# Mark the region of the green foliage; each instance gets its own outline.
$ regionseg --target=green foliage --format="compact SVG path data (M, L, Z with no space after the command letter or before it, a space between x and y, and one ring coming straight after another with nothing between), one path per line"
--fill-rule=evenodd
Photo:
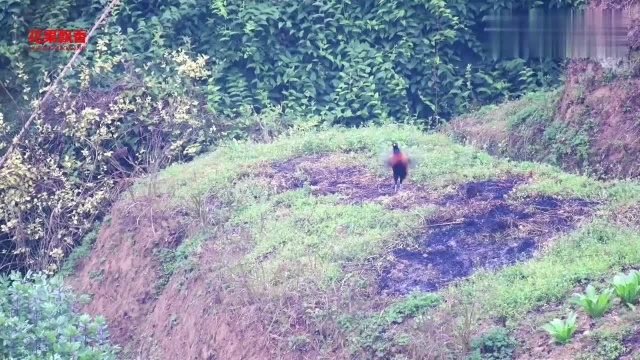
M389 306L381 312L372 314L363 318L361 317L343 316L337 321L349 340L349 344L354 352L361 351L372 355L376 358L388 358L392 352L393 345L400 346L406 341L404 336L394 337L389 331L391 325L399 324L407 319L423 315L427 310L440 304L442 300L439 295L430 293L413 293Z
M162 248L157 248L152 251L161 265L161 273L159 274L159 278L154 286L155 294L160 294L175 273L182 270L189 272L189 271L193 270L194 264L191 259L191 255L200 248L202 242L201 238L196 236L186 240L179 245L176 249Z
M212 144L223 139L252 139L269 140L290 128L303 127L318 123L316 119L301 121L283 120L280 109L273 107L265 109L259 114L245 112L243 120L234 122L214 114L215 109L206 105L209 97L216 95L215 89L199 86L206 78L215 78L216 68L207 63L208 58L184 50L165 53L164 57L136 66L136 55L128 52L112 53L107 49L126 47L125 36L111 26L105 30L93 54L95 62L81 61L58 92L54 92L49 101L50 110L39 112L31 129L0 171L0 233L14 241L2 253L4 263L55 272L77 242L123 187L120 178L153 175L171 162L187 160L203 152ZM3 119L0 112L0 135L9 136L12 130ZM148 188L150 194L156 189L153 185Z
M559 319L555 319L548 323L543 326L543 329L549 333L552 337L556 343L562 344L566 343L570 341L574 332L575 332L576 328L575 322L577 317L575 313L570 313L565 321Z
M617 274L613 279L612 284L615 290L617 296L627 305L633 309L635 309L635 305L637 301L640 296L640 274L637 270L633 270L626 274Z
M500 327L492 330L480 336L472 341L472 353L466 360L506 360L511 359L516 348L517 342L514 338L510 336L507 329Z
M600 359L610 360L614 360L618 359L629 350L624 346L622 336L621 334L608 332L606 333L601 333L596 336L597 344L595 354Z
M613 332L609 330L599 330L597 329L590 334L589 338L595 342L595 346L588 351L576 356L576 360L614 360L618 359L623 355L628 353L629 349L623 345L623 338L627 330L620 331L618 327Z
M560 72L559 64L551 61L490 60L481 45L476 27L488 10L537 6L575 6L579 2L563 0L531 3L523 0L498 0L483 2L470 0L430 1L407 0L391 2L345 2L336 0L259 2L234 0L219 1L189 0L176 4L169 2L123 4L114 11L111 30L116 29L128 40L113 50L114 54L124 52L135 54L134 61L140 64L160 59L166 51L184 47L216 59L220 75L202 81L200 86L213 92L207 98L208 105L221 113L238 115L237 109L246 105L260 111L272 105L282 105L288 113L321 116L337 123L353 125L387 119L408 119L414 116L444 118L465 111L475 104L516 97L525 92L557 82ZM70 54L56 53L50 55L28 50L27 30L47 23L50 28L89 28L93 19L100 13L102 3L96 0L77 3L56 0L55 5L40 3L34 7L17 0L0 0L0 7L10 9L0 19L0 25L11 30L11 41L0 41L0 63L5 71L0 73L0 79L8 81L10 92L19 93L25 83L14 71L24 64L31 78L64 63ZM93 53L95 45L91 44L83 63L93 63L101 59ZM29 85L31 95L40 88L33 81Z
M63 286L62 277L47 278L44 274L27 273L25 277L15 272L0 278L0 355L6 359L37 359L50 358L101 359L115 359L119 348L109 345L106 321L100 315L93 320L86 314L80 314L73 310L77 298Z
M71 275L74 271L77 264L84 258L89 255L94 243L97 239L99 226L97 223L94 228L89 232L83 236L80 245L74 248L65 262L60 272L61 275L66 276Z
M612 299L613 289L605 289L601 294L596 294L596 290L592 285L588 285L585 294L575 294L571 301L580 306L593 318L599 318L612 307Z
M405 319L420 315L428 309L440 304L442 300L439 295L430 293L412 293L404 299L389 306L382 314L381 319L390 324L395 323L402 323Z

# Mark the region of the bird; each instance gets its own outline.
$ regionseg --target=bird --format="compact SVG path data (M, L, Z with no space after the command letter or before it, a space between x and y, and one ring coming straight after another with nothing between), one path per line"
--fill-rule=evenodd
M408 174L408 168L413 162L408 156L401 151L397 143L392 143L393 153L387 160L387 165L392 168L394 181L394 193L395 193L401 190L402 183Z

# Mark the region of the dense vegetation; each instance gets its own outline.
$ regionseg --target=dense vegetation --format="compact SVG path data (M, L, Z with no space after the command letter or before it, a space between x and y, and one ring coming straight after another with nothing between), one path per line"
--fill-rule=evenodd
M78 313L74 308L78 300L68 289L64 288L61 277L48 278L41 274L28 273L24 276L14 272L10 276L2 275L0 279L0 354L3 359L60 359L64 358L85 359L115 359L118 348L108 344L109 336L105 320L100 316L92 320L89 315Z
M294 113L317 114L342 124L357 124L382 117L407 118L416 115L422 119L434 115L445 118L464 111L473 103L483 103L521 94L536 87L556 84L560 74L557 64L551 61L492 60L480 45L483 32L482 18L492 9L573 6L583 5L581 0L525 1L519 0L393 1L303 1L253 2L216 0L212 2L182 1L177 5L168 2L124 4L110 22L114 26L100 35L121 32L127 40L121 47L108 49L114 54L124 51L123 61L147 62L162 59L167 49L189 48L196 53L208 56L207 67L216 70L199 84L207 89L209 105L218 112L235 113L243 104L261 110L277 103ZM30 75L48 73L69 58L65 55L30 51L25 34L36 24L45 24L50 28L89 28L101 10L104 2L57 2L32 4L15 0L3 0L0 4L7 9L0 25L10 31L11 36L0 43L4 71L0 75L13 93L26 85L16 70L22 67ZM87 61L95 61L95 43L89 46ZM39 90L32 81L28 86L35 91Z

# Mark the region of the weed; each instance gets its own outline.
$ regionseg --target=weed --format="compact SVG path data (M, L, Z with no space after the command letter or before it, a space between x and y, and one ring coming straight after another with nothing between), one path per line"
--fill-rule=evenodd
M388 333L389 327L393 324L400 324L408 318L419 316L423 314L429 309L441 303L441 298L437 295L429 293L414 293L409 295L402 300L390 305L380 313L372 314L362 319L351 316L341 316L338 323L347 334L354 351L358 351L368 353L380 357L384 357L388 355L391 348L395 345L402 346L406 339L406 337L400 335L395 337Z
M506 360L512 358L517 342L514 338L510 336L506 328L498 327L500 328L495 328L488 332L473 340L472 347L472 353L466 360Z
M615 81L618 77L618 75L613 68L609 68L604 71L604 73L602 79L605 84L610 84Z
M161 273L154 287L155 289L156 295L159 295L169 282L172 276L179 270L191 271L195 267L190 255L197 252L201 245L202 239L200 236L196 236L184 241L176 250L163 248L154 249L154 253L161 265Z
M543 329L549 333L557 344L562 344L566 343L570 341L576 329L575 321L577 317L575 313L570 313L565 321L559 319L555 319L548 323L543 326Z
M403 300L392 305L385 310L381 318L388 324L392 324L393 323L398 324L402 322L407 318L415 317L424 313L428 309L440 304L441 300L441 297L435 294L429 293L414 293L409 295Z
M593 318L599 318L612 307L612 299L613 289L607 289L597 295L595 289L592 285L588 285L585 294L575 294L571 301L580 306Z
M620 274L616 275L613 279L612 284L615 290L616 294L622 300L624 304L628 305L630 308L635 309L635 305L640 295L640 272L634 270L626 274Z
M289 338L290 349L298 351L307 351L310 343L310 339L306 336L293 336Z
M608 333L598 336L597 340L596 355L598 355L600 359L611 360L615 360L628 351L622 343L622 337L620 334Z
M585 90L584 86L577 86L575 91L575 95L576 99L579 104L583 104L585 100L586 96L585 95Z
M623 345L622 341L623 335L619 332L613 332L605 331L607 332L594 331L590 336L595 342L595 346L590 352L581 354L575 358L578 360L614 360L619 359L621 355L623 355L629 350Z
M89 278L93 280L100 281L102 280L104 275L104 270L102 269L98 269L100 270L93 270L89 272Z
M477 327L478 319L478 305L472 301L471 302L463 300L460 306L460 312L457 317L453 329L453 334L456 340L458 346L465 353L469 352L474 344L472 343L473 335Z
M90 232L86 233L82 239L80 246L75 247L73 251L65 261L63 266L61 270L61 275L66 276L71 275L80 261L88 255L97 239L98 233L98 226L96 225Z

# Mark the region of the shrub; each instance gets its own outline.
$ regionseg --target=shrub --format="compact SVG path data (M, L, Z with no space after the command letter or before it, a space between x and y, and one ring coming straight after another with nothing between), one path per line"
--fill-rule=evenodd
M92 320L88 314L80 314L73 310L76 300L75 296L63 286L63 281L61 277L48 278L43 274L26 273L25 277L14 271L8 276L4 275L0 277L0 353L3 359L41 359L45 358L106 359L114 359L119 347L109 345L107 326L104 318L99 316Z
M1 262L36 270L43 270L50 274L58 271L64 259L98 216L102 215L114 197L126 182L120 179L156 174L163 167L173 162L188 160L204 151L213 144L225 139L267 139L297 125L304 126L308 121L283 123L280 109L276 107L266 108L259 115L246 107L242 108L244 121L230 122L220 117L212 106L218 93L215 87L200 86L200 82L217 77L215 64L203 55L197 56L186 50L169 52L162 58L137 66L134 55L124 52L114 55L107 49L124 47L125 36L108 28L91 56L100 60L88 64L85 58L74 67L75 73L68 76L42 107L30 129L0 171L0 239L11 239L10 245L3 249ZM0 139L9 136L11 132L0 112ZM153 193L155 181L150 181L149 192ZM7 145L0 143L0 155ZM26 73L19 72L20 77L27 77Z
M473 340L472 345L472 354L468 358L468 360L478 360L482 359L493 360L502 360L511 359L517 344L516 340L508 334L507 329L500 327L492 330Z

